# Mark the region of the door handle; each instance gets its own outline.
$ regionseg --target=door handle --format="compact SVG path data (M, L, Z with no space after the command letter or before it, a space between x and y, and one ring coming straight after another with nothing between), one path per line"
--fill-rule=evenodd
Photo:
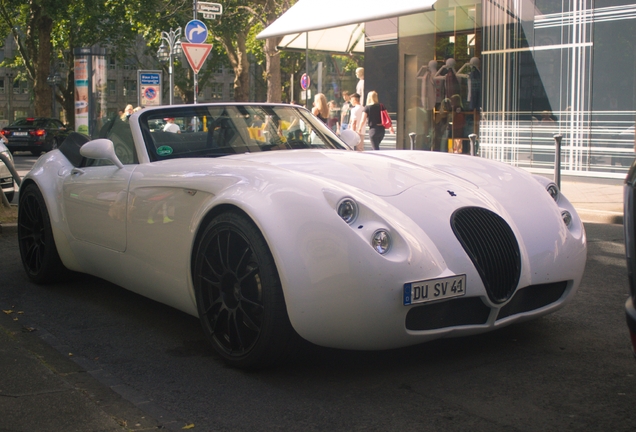
M81 169L77 168L73 168L71 172L71 174L72 176L77 175L81 175L85 174L85 171Z

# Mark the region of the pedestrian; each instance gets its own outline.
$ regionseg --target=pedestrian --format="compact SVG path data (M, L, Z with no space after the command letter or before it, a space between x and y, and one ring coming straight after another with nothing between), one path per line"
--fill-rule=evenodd
M329 109L327 101L325 95L321 93L317 93L314 98L312 113L324 123L327 124L328 119L329 115Z
M329 128L334 132L339 132L339 117L340 111L335 100L328 101L329 113L328 121L327 123Z
M350 112L350 129L356 132L360 136L360 140L356 148L357 151L364 151L364 125L362 122L362 112L364 107L360 103L360 95L356 93L353 93L350 98L351 107Z
M179 133L181 132L180 127L176 124L174 123L175 119L173 118L165 118L163 119L167 122L166 123L163 128L163 132Z
M130 104L129 104L125 107L123 115L120 117L122 121L127 122L132 114L133 114L134 107Z
M342 93L342 95L344 102L341 109L341 119L340 117L341 130L345 130L349 127L350 121L350 111L351 107L350 98L350 93L345 89Z
M378 95L376 91L372 91L368 93L366 104L367 105L363 108L362 119L360 127L361 129L366 121L369 128L369 138L374 150L379 150L381 142L385 135L385 129L382 123L381 111L384 107L379 101ZM391 124L390 132L394 134L394 129Z

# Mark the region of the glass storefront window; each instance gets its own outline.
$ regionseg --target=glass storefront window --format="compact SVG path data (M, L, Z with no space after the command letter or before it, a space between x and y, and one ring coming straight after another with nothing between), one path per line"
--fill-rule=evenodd
M482 79L481 50L482 44L481 15L481 1L468 1L460 2L441 0L436 3L434 11L399 18L399 53L401 65L404 71L404 83L400 100L403 115L398 118L400 142L397 147L461 153L470 153L470 135L474 133L478 136L481 113L481 83Z

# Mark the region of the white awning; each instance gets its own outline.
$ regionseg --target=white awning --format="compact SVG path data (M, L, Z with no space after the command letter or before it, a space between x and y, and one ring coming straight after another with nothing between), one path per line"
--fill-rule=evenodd
M278 49L289 50L304 50L306 49L339 53L339 52L346 53L350 52L359 53L364 53L364 24L353 24L345 26L322 30L318 30L305 33L298 33L285 36L278 45Z
M436 0L306 0L300 0L256 37L260 39L282 36L288 36L279 46L293 48L305 48L306 39L305 32L309 32L309 49L338 52L359 52L364 50L361 24L371 21L424 12L432 10Z

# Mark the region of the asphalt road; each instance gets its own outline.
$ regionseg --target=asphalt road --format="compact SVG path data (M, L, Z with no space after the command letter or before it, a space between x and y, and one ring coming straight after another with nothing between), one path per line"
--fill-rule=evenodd
M404 349L379 352L351 352L307 346L295 364L275 370L247 373L225 367L205 340L197 319L92 277L79 277L70 283L43 287L29 283L20 264L16 236L0 236L0 307L23 311L19 321L38 330L39 335L53 345L61 346L88 370L96 370L99 378L152 415L173 425L175 429L194 423L196 430L217 431L295 430L312 431L378 430L423 431L458 430L483 431L591 430L634 431L636 422L636 362L631 355L622 308L628 292L621 225L587 224L589 251L587 268L580 291L566 308L539 320L511 326L489 334L438 341Z

